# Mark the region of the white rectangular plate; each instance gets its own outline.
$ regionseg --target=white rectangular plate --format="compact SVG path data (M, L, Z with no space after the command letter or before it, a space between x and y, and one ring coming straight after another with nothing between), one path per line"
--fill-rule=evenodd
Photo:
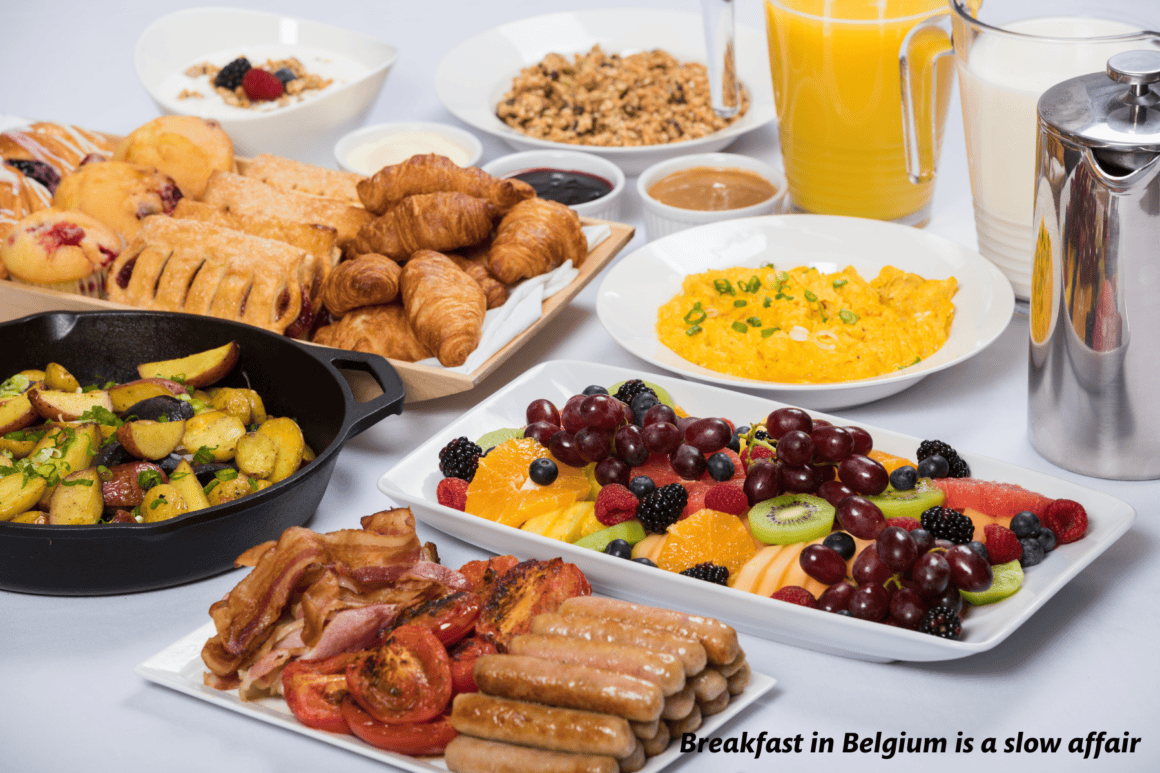
M282 698L269 698L257 701L244 702L239 699L236 690L220 691L204 685L201 678L205 668L200 656L204 644L215 632L213 622L208 622L135 667L136 673L149 681L178 691L207 702L302 734L367 757L416 773L448 770L442 758L417 758L380 750L350 735L342 735L313 729L298 723ZM707 718L696 734L706 738L776 685L776 679L753 671L748 687L742 694L734 698L725 711ZM664 753L650 759L640 773L657 773L680 757L679 744L674 741Z
M611 385L630 378L643 378L667 389L676 403L693 416L722 416L742 425L761 420L782 403L703 384L591 363L555 361L544 363L518 377L415 450L381 478L378 487L391 498L410 507L417 518L439 530L499 554L511 553L525 559L560 556L579 565L595 588L607 595L714 616L742 631L766 639L864 660L934 661L956 659L989 650L1004 640L1060 589L1129 529L1137 514L1126 502L1086 487L988 457L970 454L964 456L976 478L1017 484L1050 497L1072 499L1086 507L1090 526L1084 539L1056 548L1040 565L1027 569L1023 590L1003 602L972 609L964 623L963 641L956 641L798 606L659 570L499 524L437 504L438 451L454 438L464 435L473 440L496 428L523 426L526 406L534 399L547 398L561 408L568 397L593 384ZM875 448L911 459L921 439L860 424L873 434ZM846 426L859 424L816 412L812 415Z

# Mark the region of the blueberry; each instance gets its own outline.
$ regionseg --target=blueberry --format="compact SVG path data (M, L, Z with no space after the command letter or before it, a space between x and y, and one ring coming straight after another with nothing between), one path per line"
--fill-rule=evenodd
M836 551L843 559L847 561L853 558L856 548L856 544L852 536L845 532L837 531L828 535L824 540L822 544Z
M1009 527L1019 539L1036 536L1041 528L1041 524L1038 518L1033 512L1027 511L1022 511L1013 517Z
M597 394L609 394L607 389L605 387L598 385L590 385L584 389L582 393L589 396Z
M1019 540L1023 550L1023 556L1019 559L1021 567L1025 568L1037 565L1042 562L1045 556L1045 552L1042 545L1036 537L1026 537Z
M913 489L918 479L918 472L914 466L906 465L896 469L890 474L889 481L891 486L898 491L909 491Z
M1042 527L1035 537L1042 547L1045 553L1053 551L1057 545L1057 538L1053 530L1047 527Z
M965 544L989 562L989 555L985 544L979 541L975 540Z
M726 453L718 451L709 456L706 461L708 471L711 477L717 481L726 481L731 479L735 473L735 468L732 460Z
M293 71L288 68L282 68L274 72L275 77L285 85L289 82L297 78Z
M625 539L614 539L608 543L604 551L607 554L618 558L631 559L632 547Z
M636 563L651 567L656 568L656 564L648 558L644 557L639 557L630 560Z
M656 489L654 481L649 477L645 475L638 475L631 479L627 487L638 499L642 499Z
M545 486L551 484L557 479L558 473L558 468L555 462L550 459L540 457L533 460L529 466L529 476L534 483Z
M738 430L735 430L725 448L727 448L735 453L740 453L740 437L744 434Z
M839 609L834 614L850 617L852 617L852 613L847 609Z
M937 478L944 478L949 474L950 468L949 464L945 458L937 453L919 462L917 473L918 477Z

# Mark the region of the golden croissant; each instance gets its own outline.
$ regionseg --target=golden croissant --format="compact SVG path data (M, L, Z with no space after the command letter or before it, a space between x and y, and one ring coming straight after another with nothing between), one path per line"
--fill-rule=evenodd
M461 366L480 341L486 308L486 298L478 283L443 254L432 251L419 251L403 267L400 279L400 289L407 318L419 340L437 356L441 364L447 367Z
M587 255L587 241L575 212L565 205L539 198L534 198L520 203L504 216L498 227L487 256L488 267L496 278L506 284L545 273L570 260L578 267Z
M357 185L358 194L365 208L376 214L383 214L408 196L436 192L459 192L490 201L500 214L507 212L518 202L535 196L534 188L522 181L513 179L498 179L474 167L462 168L446 157L435 154L416 155L401 163L385 167L371 177L361 180Z

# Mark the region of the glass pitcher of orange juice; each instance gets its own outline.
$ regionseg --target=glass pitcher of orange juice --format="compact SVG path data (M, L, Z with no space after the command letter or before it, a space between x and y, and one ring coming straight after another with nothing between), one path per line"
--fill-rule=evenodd
M954 71L948 55L949 25L946 0L765 0L768 41L782 153L794 208L811 213L859 216L921 226L928 222L934 179Z

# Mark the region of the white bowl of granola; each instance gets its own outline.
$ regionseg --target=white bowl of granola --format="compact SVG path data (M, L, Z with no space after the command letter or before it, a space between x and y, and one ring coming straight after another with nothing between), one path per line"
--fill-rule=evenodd
M359 33L313 21L274 13L224 8L192 8L171 13L151 23L136 41L135 67L142 84L163 113L192 115L218 120L234 142L237 154L245 156L271 153L311 163L329 164L335 141L366 119L399 52L395 46ZM240 58L246 59L251 67L238 64L219 80L218 73ZM265 71L249 76L248 69ZM275 84L280 84L281 93L275 95Z

